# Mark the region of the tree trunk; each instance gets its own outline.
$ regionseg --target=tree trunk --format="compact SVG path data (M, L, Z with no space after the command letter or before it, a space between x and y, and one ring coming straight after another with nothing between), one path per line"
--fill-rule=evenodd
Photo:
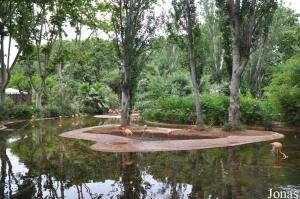
M57 75L61 85L62 83L62 67L63 63L62 56L62 33L60 30L59 35L59 42L58 53L57 57L58 55L57 71Z
M5 97L6 99L5 88L3 91L1 88L0 95L0 105L6 104L5 103Z
M201 101L200 97L199 86L197 82L196 69L195 53L192 26L191 13L191 9L188 1L186 2L187 4L187 30L189 42L188 46L189 50L189 59L191 70L191 76L193 85L194 95L195 104L196 110L196 126L198 129L202 129L204 125L201 108Z
M6 66L4 60L4 37L5 36L1 35L0 52L0 105L3 105L5 102L5 87L7 80L7 75Z
M38 91L36 91L36 109L40 110L42 107L42 90Z
M130 125L130 115L129 110L131 102L130 90L129 75L129 70L128 72L124 66L124 82L122 88L121 105L121 124L122 126L126 126Z
M62 77L62 62L60 61L57 65L57 74L58 78L60 81L61 83Z
M122 91L121 108L121 124L122 126L126 126L130 125L129 107L130 105L130 98L129 91L123 88Z
M198 129L202 129L204 124L203 117L202 118L201 103L200 94L197 82L196 80L195 67L192 67L191 65L191 70L192 80L193 84L194 96L196 111L196 125Z
M239 77L233 73L231 80L230 87L230 97L229 116L229 124L233 130L239 128L240 124L240 96L239 92L240 84L240 77Z
M228 122L231 127L232 130L239 128L240 124L240 95L239 93L241 78L242 67L240 63L240 55L239 48L237 42L238 42L238 38L237 38L233 35L232 56L232 65L233 67L231 80L230 85L230 101Z

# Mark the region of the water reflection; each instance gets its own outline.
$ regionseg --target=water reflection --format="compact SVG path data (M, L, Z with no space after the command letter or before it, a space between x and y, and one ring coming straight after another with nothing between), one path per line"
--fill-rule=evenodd
M22 129L13 131L2 131L0 135L0 156L1 160L0 193L0 198L265 198L269 195L268 189L271 188L275 190L292 188L299 191L300 177L300 149L298 136L287 136L283 141L285 148L289 153L289 159L278 161L270 152L270 147L268 143L255 144L231 148L194 151L161 152L157 153L102 153L93 151L89 149L91 142L62 138L57 135L70 129L114 122L107 120L102 120L91 118L80 117L72 119L63 118L55 120L36 121L33 129L30 123L26 123L10 126L11 129Z

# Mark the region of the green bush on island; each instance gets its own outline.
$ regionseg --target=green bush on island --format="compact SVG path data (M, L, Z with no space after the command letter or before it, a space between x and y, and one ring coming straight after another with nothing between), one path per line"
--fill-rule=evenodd
M210 125L223 125L226 120L227 116L227 112L229 105L229 101L228 96L226 96L223 94L210 94L208 95L204 95L202 99L203 103L202 108L203 106L203 112L204 118L206 123Z
M193 124L196 118L195 111L194 100L192 96L185 97L173 96L167 96L154 101L143 113L145 120L174 123ZM221 94L207 94L202 97L202 107L204 119L206 124L211 125L224 125L227 119L228 110L229 102L228 96ZM260 122L265 118L263 108L263 104L258 100L248 95L241 95L241 121L245 124L255 124Z
M193 98L189 97L169 96L167 97L159 98L159 99L151 103L151 106L146 109L143 113L144 118L147 120L160 121L164 122L177 123L182 123L184 124L189 123L193 123L195 120L194 108L194 104L192 99Z
M241 118L241 122L244 124L254 124L258 122L263 120L264 116L264 114L262 108L262 104L260 100L254 98L249 95L242 95L240 99Z

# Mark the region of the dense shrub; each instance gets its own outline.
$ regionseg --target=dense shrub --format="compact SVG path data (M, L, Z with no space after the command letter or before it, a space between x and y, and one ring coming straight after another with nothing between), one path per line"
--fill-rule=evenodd
M0 120L17 119L26 119L31 118L35 111L35 109L30 106L21 104L14 104L8 100L6 101L9 101L5 104L0 106Z
M219 125L224 124L224 123L226 120L229 104L229 100L227 96L220 94L221 95L215 94L211 94L209 95L204 95L202 101L202 105L203 113L205 118L205 122L208 124L213 125Z
M82 110L83 111L88 111L88 113L101 113L105 112L110 108L115 108L119 106L118 96L107 86L103 84L99 83L97 83L92 85L86 84L82 84L78 98L81 104Z
M241 96L240 101L241 120L242 123L245 124L254 124L260 121L263 121L264 115L263 117L263 112L261 107L261 103L260 101L256 99L251 97L250 95L245 95L247 96Z
M146 120L150 120L164 122L178 123L182 123L191 124L195 122L196 116L195 111L194 100L192 96L186 97L170 96L168 97L161 98L155 101L144 111L143 115ZM229 101L228 96L222 95L212 94L202 96L202 109L204 117L205 123L211 125L224 125L227 120L228 109L229 105ZM248 96L241 96L241 119L242 123L247 124L253 124L262 122L265 118L264 116L265 112L263 111L261 103L257 100Z
M260 107L262 112L263 118L261 122L262 125L267 129L271 130L272 128L272 123L273 121L278 119L279 118L278 114L275 113L274 108L275 108L271 102L270 104L270 101L266 99L262 99L260 102Z
M161 98L156 101L152 104L151 108L146 109L143 114L145 118L145 119L150 120L166 122L175 123L193 123L195 120L194 106L193 101L191 97L179 97L171 96L169 97Z
M65 112L66 111L58 107L50 105L46 105L48 106L43 107L41 111L41 117L46 118L53 117L57 117L61 115L67 115L65 114L64 114ZM70 114L66 114L68 115Z
M87 106L85 106L80 110L83 112L87 114L92 114L96 112L94 107L86 105Z
M183 97L188 95L192 93L192 85L189 77L188 74L182 73L180 73L175 75L175 74L167 76L163 78L160 77L162 76L150 76L147 78L142 79L139 83L136 94L135 101L136 101L135 106L136 109L143 110L149 106L153 102L151 101L159 99L162 96L179 96Z
M274 114L279 114L281 120L290 124L295 125L300 125L300 57L299 55L290 59L284 64L279 67L277 72L273 76L270 86L267 89L269 93L268 101L273 104L274 110Z
M79 108L75 108L77 103L75 99L74 101L74 95L71 90L73 89L67 84L60 84L58 85L53 86L49 94L48 100L48 104L44 107L43 108L41 112L43 118L44 117L56 117L60 115L65 116L69 116L73 114L74 113L79 112Z

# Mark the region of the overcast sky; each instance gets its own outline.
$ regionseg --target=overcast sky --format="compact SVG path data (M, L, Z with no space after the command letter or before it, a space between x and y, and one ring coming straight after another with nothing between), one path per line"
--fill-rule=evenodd
M295 12L300 14L300 0L283 0L284 7L285 6L297 11ZM161 2L162 5L156 7L160 10L158 11L159 13L161 10L165 10L165 12L168 12L164 9L169 9L170 7L170 0L161 0L160 2L164 1L165 3L165 5L164 6ZM75 37L75 33L74 29L70 28L71 27L66 27L67 30L66 31L68 34L67 38L63 38L66 39L74 39ZM84 39L88 37L91 33L91 30L90 32L87 28L82 30L82 39ZM17 51L16 51L17 49L12 46L12 50L11 55L12 59L16 55ZM107 38L108 38L105 34L101 33L100 32L100 37ZM5 44L7 48L8 43L6 39ZM9 62L12 63L12 61Z
M300 13L300 0L283 0L283 1L285 5L285 6L289 7L294 10L298 13Z

